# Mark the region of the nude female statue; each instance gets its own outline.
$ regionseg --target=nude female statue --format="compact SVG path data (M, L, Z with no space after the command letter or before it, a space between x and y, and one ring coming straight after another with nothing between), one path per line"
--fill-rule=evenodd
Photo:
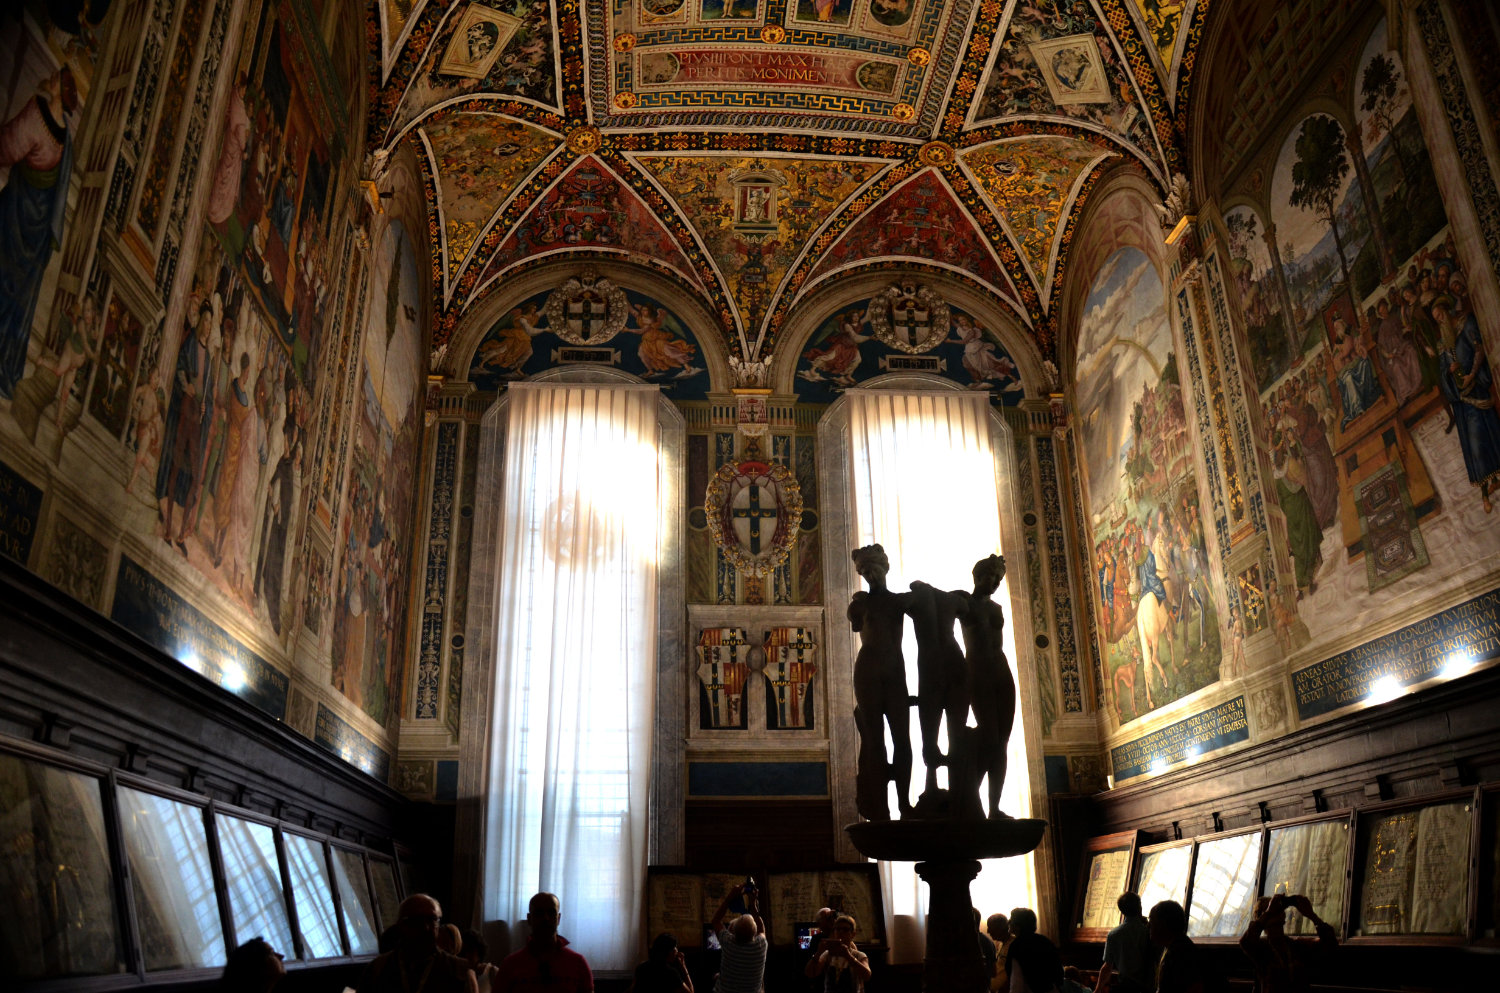
M890 562L879 543L854 550L851 556L857 571L870 587L868 591L856 591L846 612L852 627L859 633L861 642L854 666L855 719L860 738L857 763L856 800L859 813L869 821L889 821L890 815L886 794L886 781L895 781L900 815L910 813L909 791L912 760L909 732L909 703L901 645L905 615L912 594L893 594L885 584ZM888 722L894 747L893 763L887 766L883 733Z
M999 800L1007 769L1007 745L1015 716L1016 688L1002 646L1004 619L1003 608L991 599L1005 573L1005 561L1002 556L991 555L976 563L973 569L974 589L961 621L968 661L968 691L975 717L979 774L988 773L988 808L991 819L1009 816L1000 811Z
M960 730L966 726L969 705L964 654L954 634L955 620L967 612L969 599L966 593L939 590L920 580L911 583L907 613L912 619L918 646L918 714L922 737L922 755L926 770L925 791L937 791L937 766L949 765L950 786L954 785L952 761L954 750L960 747ZM950 754L946 757L939 751L938 734L941 721L946 713Z

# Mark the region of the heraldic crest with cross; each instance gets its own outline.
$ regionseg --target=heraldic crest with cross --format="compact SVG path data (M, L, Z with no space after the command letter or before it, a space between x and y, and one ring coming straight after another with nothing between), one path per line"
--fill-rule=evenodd
M800 487L791 470L783 465L748 460L721 466L707 487L705 506L710 533L729 561L740 571L756 575L768 574L784 561L795 544L803 510Z
M614 338L624 329L631 311L624 290L606 278L601 278L593 266L585 266L578 277L568 279L547 298L544 308L548 321L548 328L569 343L581 346L600 345Z
M701 631L697 648L699 663L697 674L704 693L700 718L702 727L708 729L745 728L747 724L744 703L744 693L750 669L747 661L750 645L746 631L738 628L708 628Z
M819 669L814 660L817 647L811 630L798 627L778 627L770 630L765 646L766 661L762 674L767 682L768 725L773 729L810 729L814 727L812 680Z

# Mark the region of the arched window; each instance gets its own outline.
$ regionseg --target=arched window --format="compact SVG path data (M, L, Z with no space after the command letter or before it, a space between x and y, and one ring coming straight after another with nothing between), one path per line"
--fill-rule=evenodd
M647 863L654 709L660 675L681 645L681 499L683 419L658 390L621 373L559 371L511 385L483 420L475 561L494 563L475 587L475 608L485 616L481 657L495 660L486 775L482 911L485 919L522 920L531 894L544 890L560 894L567 934L596 970L626 969L635 961Z
M866 381L864 388L847 390L819 421L819 471L824 503L829 659L850 666L858 643L841 614L853 593L862 587L850 560L850 550L878 541L891 560L889 587L899 593L918 578L942 589L969 589L973 563L989 554L1021 550L1014 494L1014 451L1009 428L984 393L965 390L939 377L893 374ZM881 863L894 958L920 958L927 896L910 863ZM970 889L977 905L990 908L1036 905L1037 890L1032 855L988 862ZM1009 760L1001 807L1014 816L1031 816L1032 775L1020 705L1008 745ZM1015 568L994 596L1007 612L1003 644L1018 686L1030 675L1019 675L1016 643L1030 640L1028 613L1014 608L1016 583L1024 581L1025 569ZM851 721L848 735L834 735L835 812L841 824L854 821L852 793L856 746ZM830 712L835 715L853 713L852 692L847 672L830 679ZM913 770L910 799L915 802L924 785L920 726L915 712L911 721ZM916 644L909 625L903 647L909 692L917 692ZM946 770L939 770L938 786L946 786ZM892 785L891 810L897 809Z

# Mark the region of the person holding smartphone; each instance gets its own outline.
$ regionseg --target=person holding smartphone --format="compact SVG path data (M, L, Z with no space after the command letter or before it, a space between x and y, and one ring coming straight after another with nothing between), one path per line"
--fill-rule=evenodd
M711 923L711 928L718 933L722 954L720 969L715 985L715 993L761 993L768 945L764 924L758 910L758 889L752 877L748 877L740 890L731 889L724 897ZM720 930L735 895L742 895L746 911Z
M821 940L817 953L806 969L808 976L823 976L822 993L862 993L865 983L872 974L867 955L858 949L853 939L858 925L852 916L839 914L834 923L832 933Z
M1338 943L1334 929L1318 917L1306 895L1277 895L1260 899L1253 917L1239 943L1241 948L1252 961L1256 972L1258 993L1305 993L1311 988L1312 972L1320 960L1327 958ZM1316 939L1295 939L1287 936L1285 930L1287 909L1293 909L1314 924Z

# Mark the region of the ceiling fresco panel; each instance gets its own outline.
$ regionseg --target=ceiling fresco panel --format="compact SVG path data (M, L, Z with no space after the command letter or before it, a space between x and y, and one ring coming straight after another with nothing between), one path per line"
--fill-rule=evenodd
M1163 159L1150 116L1143 107L1132 76L1095 4L1074 0L1039 0L1035 4L1013 2L998 45L970 113L970 121L979 124L1014 118L1062 118L1109 135L1136 151L1158 173Z
M435 164L447 281L452 283L477 238L514 191L561 142L548 133L493 114L481 113L455 113L430 121L420 128Z
M591 98L595 121L605 127L722 126L852 131L921 137L930 132L969 30L973 0L642 0L606 3L588 2Z
M640 156L634 160L651 177L701 239L704 248L724 278L746 333L752 337L762 322L785 275L827 220L886 166L886 162L825 158L782 158L767 156Z
M636 260L653 259L673 267L683 278L696 285L693 269L679 245L649 208L622 179L596 157L589 156L577 161L509 233L489 260L479 282L480 286L517 264L547 254L590 248L607 252L622 252Z
M493 7L474 1L452 5L438 22L429 17L411 31L400 61L413 63L404 74L398 67L376 100L373 120L387 138L394 138L433 109L456 98L482 94L510 97L555 110L560 108L557 32L551 0L520 0ZM391 116L382 121L381 108Z
M1036 137L996 143L962 153L961 160L1016 245L1033 280L1047 298L1051 262L1062 221L1082 180L1095 165L1112 155L1084 140L1058 137Z
M938 263L971 274L1007 297L1011 286L989 245L936 172L928 168L898 188L853 224L818 264L809 283L840 268L883 257L906 257Z

